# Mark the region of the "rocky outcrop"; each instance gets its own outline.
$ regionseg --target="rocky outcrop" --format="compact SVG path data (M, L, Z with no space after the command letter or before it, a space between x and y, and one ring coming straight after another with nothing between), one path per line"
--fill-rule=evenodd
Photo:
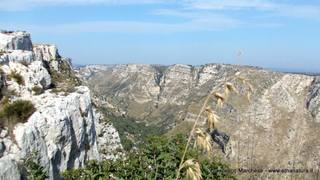
M17 32L4 31L0 32L0 49L5 50L21 50L32 51L32 44L30 34L25 32Z
M311 113L314 118L314 120L318 123L320 123L320 77L316 77L318 78L315 78L312 84L312 85L309 89L309 93L307 101L307 107L308 109Z
M16 76L21 76L22 80L22 82L17 81L15 78L11 78L7 80L7 90L9 91L13 91L19 95L25 97L29 97L33 95L33 93L32 88L36 86L45 89L49 88L51 84L51 77L48 71L44 66L42 61L34 61L32 62L28 65L27 66L17 62L11 61L9 63L5 64L3 64L1 68L2 68L3 72L8 76L12 76L14 74L18 75Z
M9 157L3 157L2 159L1 157L0 164L1 169L0 174L0 179L16 180L20 180L21 178L20 170L18 165L17 162Z
M161 86L161 94L159 99L159 103L162 104L168 104L183 105L186 103L185 98L186 95L189 95L191 89L190 88L194 82L194 76L192 72L192 66L184 65L175 65L168 67L163 75L162 79L160 80L159 89Z
M111 65L88 65L86 66L77 68L77 69L74 70L79 73L79 69L81 68L81 76L79 77L84 78L86 79L91 77L97 73L99 72L109 70L107 69L114 67Z
M320 113L320 84L319 77L306 75L274 72L254 67L218 64L209 64L200 66L177 65L167 66L135 65L116 65L106 70L97 71L85 80L95 95L95 99L103 105L107 105L116 112L124 112L120 114L160 127L158 128L169 129L173 132L185 129L185 125L195 120L203 102L211 90L222 92L227 81L233 83L238 90L239 94L232 94L231 98L226 102L222 108L217 108L217 103L215 99L211 98L208 105L212 107L220 117L220 122L217 127L222 134L216 134L215 152L220 153L230 162L233 168L261 168L266 169L271 168L304 169L319 169L320 149L320 139L317 138L320 131L319 121ZM248 87L235 78L239 73L251 83L254 91L250 101L246 98ZM273 176L265 173L253 177L269 179L287 178L291 175ZM205 113L200 119L199 125L205 124ZM302 178L305 174L294 176ZM221 148L226 151L221 153ZM81 68L78 74L82 74Z
M57 47L55 45L45 44L34 44L33 46L33 50L35 53L35 59L38 60L47 61L54 60L60 57Z
M34 53L32 51L16 50L11 50L7 51L2 55L0 55L0 62L1 64L5 64L11 62L20 62L31 63L34 59Z
M33 152L37 152L37 154L40 158L40 163L49 173L50 179L56 179L60 177L59 172L75 167L83 167L86 160L95 159L99 159L99 155L97 147L96 134L96 117L91 106L90 91L85 87L78 87L76 92L72 93L67 96L53 94L48 91L40 96L32 97L31 99L37 110L29 119L26 123L17 125L14 130L15 142L13 142L7 137L2 141L6 150L3 155L5 157L10 157L14 161L19 162L19 159L26 157Z
M23 159L28 157L35 153L40 164L49 175L49 179L61 179L60 173L68 169L84 166L86 161L91 160L101 160L98 145L98 132L101 143L110 142L104 145L100 143L100 147L109 153L101 158L106 159L115 158L119 156L112 149L122 148L117 131L110 125L103 127L103 125L99 125L99 114L95 112L91 102L90 90L84 86L79 86L79 83L72 83L78 80L74 75L70 61L60 56L55 46L51 45L37 45L32 48L29 34L22 32L0 33L0 63L1 67L0 80L0 88L1 92L0 101L5 96L5 101L27 100L32 102L36 110L28 119L26 123L18 123L13 128L0 126L0 179L10 179L17 180L25 177L22 169L24 166ZM69 90L64 92L63 87ZM55 89L51 89L54 85Z
M98 149L100 153L101 151L100 157L102 160L111 159L117 159L122 157L124 153L120 153L123 151L123 148L121 144L120 137L118 131L114 128L112 124L104 122L100 122L102 123L99 123L97 128L98 140L97 139L98 145Z

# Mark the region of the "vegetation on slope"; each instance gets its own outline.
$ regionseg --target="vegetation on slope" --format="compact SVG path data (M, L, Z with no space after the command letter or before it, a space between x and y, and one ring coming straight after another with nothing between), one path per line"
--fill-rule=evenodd
M1 127L5 127L5 126L11 129L13 128L15 124L20 123L26 122L26 121L35 111L36 110L34 106L30 101L22 100L18 100L10 103L7 101L2 104L0 110L0 125Z
M29 179L32 180L42 180L48 178L48 172L40 165L39 164L39 158L37 158L37 154L38 153L34 152L30 154L30 155L23 159L22 165L22 169L24 173L23 175Z
M144 123L143 122L139 122L135 119L131 117L116 116L111 114L107 114L111 112L104 108L103 107L100 111L106 115L109 122L110 121L117 130L119 133L121 141L121 143L126 151L132 150L131 149L135 146L139 146L139 145L144 143L148 137L156 135L160 135L163 134L162 129L156 126L152 125L148 126Z
M7 78L9 79L13 79L14 80L20 85L25 85L25 82L23 77L22 76L22 75L15 71L13 71L9 74L8 74Z
M59 71L56 70L52 67L48 68L50 74L52 79L52 85L54 89L51 91L55 93L61 92L65 92L67 93L74 92L76 86L82 85L81 84L80 80L76 77L69 62L65 59L58 58L60 59L50 60L53 61L57 61L59 67Z
M139 148L139 150L128 153L126 158L113 161L109 160L100 162L94 161L89 161L85 168L71 169L62 173L62 175L66 180L91 179L162 179L174 179L176 176L176 170L179 166L184 149L187 142L186 137L182 135L178 135L173 138L168 138L156 136L147 138L146 143ZM213 157L209 158L199 153L196 149L190 148L186 155L186 158L197 158L200 164L203 179L235 179L227 164L218 159ZM186 177L186 173L182 173L182 177Z

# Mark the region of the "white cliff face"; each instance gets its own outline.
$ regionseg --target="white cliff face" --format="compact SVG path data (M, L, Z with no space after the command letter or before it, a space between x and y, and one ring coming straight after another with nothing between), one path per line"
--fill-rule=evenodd
M9 148L4 152L4 157L9 157L14 161L19 162L20 159L29 155L33 152L37 152L37 154L40 158L40 163L49 173L50 179L54 179L59 178L59 173L69 168L84 166L85 160L95 159L99 159L99 155L97 147L96 126L97 125L96 116L91 106L90 92L87 87L82 86L77 88L77 91L66 96L53 94L48 91L42 95L33 97L30 99L37 109L26 123L17 125L14 130L16 144L8 140L4 141L3 140L5 148ZM3 173L0 169L0 174Z
M37 44L33 46L33 50L35 54L35 60L42 61L44 61L50 64L51 68L52 68L56 71L60 70L59 69L59 65L58 61L52 61L58 58L60 58L57 47L55 45L51 45Z
M169 104L181 105L185 104L185 96L189 94L190 92L189 90L193 83L194 78L193 80L192 68L191 66L178 64L176 65L170 66L164 73L163 77L159 85L164 87L161 93L160 104L164 104L171 103Z
M203 85L215 77L220 72L217 69L217 65L206 65L208 66L204 66L199 74L199 86L202 86Z
M74 92L51 92L51 78L49 71L53 70L60 71L60 63L70 63L60 57L55 46L47 45L37 45L32 49L32 43L23 38L31 38L26 33L12 33L10 35L0 33L0 50L7 56L1 56L0 90L4 92L16 92L11 101L19 99L31 101L34 105L36 110L25 123L20 123L15 126L13 131L9 131L5 128L0 130L0 179L12 179L17 180L21 178L21 171L20 167L23 159L36 152L40 160L40 164L48 173L50 179L60 179L59 173L65 170L78 167L83 167L88 160L100 160L100 154L99 150L102 149L110 153L102 158L104 159L117 158L118 154L109 154L115 149L122 148L117 131L110 125L99 125L99 116L97 116L92 106L91 101L90 90L84 86L76 86ZM36 86L44 90L44 93L37 95L31 89ZM15 78L10 77L12 73L17 74L23 78L23 83L19 83ZM99 146L104 148L98 148L98 126L100 136L99 138L102 142ZM17 48L25 50L7 50ZM31 55L27 59L25 54ZM25 45L28 41L30 45ZM59 57L59 61L54 59ZM21 38L24 40L15 40Z
M20 180L21 178L21 176L19 170L18 163L14 160L7 156L2 158L1 157L0 164L0 169L1 167L0 174L0 179L7 180Z
M32 51L32 44L30 36L30 34L25 32L0 32L0 49L7 50L21 50Z
M36 86L41 88L43 89L47 89L51 84L51 79L50 75L47 70L43 65L42 61L34 61L30 64L27 66L20 64L22 63L15 62L11 62L11 61L7 64L2 65L2 71L9 76L13 73L20 74L23 79L23 84L19 84L14 78L10 78L12 79L6 81L7 87L8 90L13 91L20 95L21 96L25 97L29 97L33 95L33 93L32 88Z
M132 84L128 87L131 89L131 88L135 89L139 89L138 91L133 93L127 91L130 89L126 89L120 92L118 92L119 94L117 95L124 97L129 96L129 98L138 103L146 103L156 99L156 95L160 92L160 88L155 82L154 76L153 78L154 72L153 67L149 65L145 66L147 65L131 64L133 65L119 65L112 69L112 73L113 75L118 77L123 80L122 81L118 83L122 84L128 83ZM132 83L133 79L130 79L130 74L134 73L135 75L134 79L135 78L138 83Z
M85 78L85 79L89 78L95 74L102 71L105 71L112 67L111 65L107 66L109 65L88 65L86 66L82 68L81 67L81 72L79 72L79 69L76 69L77 72L82 74L79 74L80 78Z
M33 46L33 51L34 51L36 55L35 58L37 60L41 60L48 61L53 60L60 56L58 52L58 50L56 46L55 45L35 44Z
M16 62L22 62L22 61L27 63L31 63L34 59L34 53L32 51L18 50L11 50L7 51L2 55L0 55L0 63L5 64L3 63Z

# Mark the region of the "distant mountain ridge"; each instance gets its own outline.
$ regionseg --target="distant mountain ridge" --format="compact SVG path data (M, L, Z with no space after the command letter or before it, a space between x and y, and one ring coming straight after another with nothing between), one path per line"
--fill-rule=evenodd
M229 101L221 109L217 108L217 102L213 97L210 101L210 105L218 114L221 118L219 125L220 130L227 133L231 137L226 154L222 155L236 167L248 168L252 167L261 168L319 168L320 162L320 140L317 136L320 132L320 78L316 76L311 76L299 74L277 72L254 67L219 64L210 64L199 66L184 65L158 66L139 64L122 64L113 66L91 65L79 69L79 76L83 78L92 91L94 101L98 106L106 108L115 115L135 118L138 122L144 122L151 126L155 126L165 130L169 133L187 130L189 126L194 120L204 99L212 89L221 92L226 82L234 83L241 95L233 95ZM245 97L245 88L239 81L235 80L235 75L239 73L252 84L254 91L250 103ZM200 124L205 122L205 115L203 113ZM267 178L271 174L262 174L261 177ZM222 153L217 146L215 152ZM284 178L291 175L283 174Z

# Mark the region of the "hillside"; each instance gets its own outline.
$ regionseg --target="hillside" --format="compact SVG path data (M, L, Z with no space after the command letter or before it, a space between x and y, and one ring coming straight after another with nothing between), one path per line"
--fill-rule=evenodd
M205 98L211 90L222 91L226 82L232 82L239 91L241 95L232 95L231 99L220 109L216 107L217 101L213 98L210 102L210 106L214 108L220 117L219 129L231 136L226 148L226 154L222 153L221 149L217 146L215 151L230 161L233 167L252 168L284 168L319 169L320 151L320 141L317 136L320 132L320 78L316 76L275 72L254 67L218 64L209 64L201 66L179 65L166 66L154 65L130 64L128 65L89 65L78 70L79 75L92 90L94 103L99 107L107 108L112 116L120 116L133 119L137 122L144 122L148 127L161 129L168 134L173 134L177 132L185 132L194 120ZM252 84L254 92L249 103L246 97L246 87L234 77L239 73ZM273 174L261 173L259 178L272 178ZM201 118L202 123L206 122L204 113ZM292 174L281 175L289 178ZM307 177L297 174L293 176ZM314 174L309 174L311 179Z

